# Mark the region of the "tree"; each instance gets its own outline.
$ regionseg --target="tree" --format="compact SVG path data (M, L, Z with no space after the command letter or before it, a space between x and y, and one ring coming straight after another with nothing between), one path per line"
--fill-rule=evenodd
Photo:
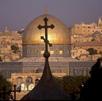
M15 53L19 52L19 47L16 45L11 45L11 49L13 52L14 53Z
M88 54L91 55L91 59L92 61L92 56L96 54L97 54L97 50L93 48L89 48L86 50L90 53Z
M101 56L102 58L102 51L99 52L99 53Z
M11 87L11 83L6 80L1 74L0 76L0 101L5 101L3 100L9 101L10 94L11 92L10 93Z
M0 62L2 62L3 61L0 55Z
M65 76L62 78L56 78L56 81L60 84L61 88L63 88L64 91L68 94L75 95L76 97L76 99L78 99L80 94L80 89L83 83L87 81L86 80L90 77L78 76Z
M65 91L69 93L76 93L80 92L80 87L82 83L86 81L88 77L80 76L67 76L63 77L63 86Z
M97 59L97 61L92 67L90 73L90 77L89 78L84 84L83 88L81 90L80 97L79 101L102 101L102 92L101 94L102 90L102 65L101 67L102 58L98 58L100 59Z
M95 41L95 38L92 38L91 41Z

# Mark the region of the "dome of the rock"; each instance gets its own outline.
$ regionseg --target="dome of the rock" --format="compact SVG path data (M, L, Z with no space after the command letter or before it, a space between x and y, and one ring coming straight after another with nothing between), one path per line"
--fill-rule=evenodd
M47 23L49 27L52 23L55 27L53 29L49 28L48 29L48 39L51 44L52 42L52 47L49 48L49 50L51 54L51 56L55 57L58 56L56 57L70 56L70 48L71 50L70 41L70 35L69 30L66 25L63 24L60 20L53 16L48 14L43 14L45 15L42 15L36 18L32 21L30 22L32 23L28 24L24 31L23 38L23 56L26 57L41 57L44 51L44 43L42 39L41 41L41 36L45 37L45 29L43 28L44 29L39 29L38 27L39 25L44 26L45 26L44 18L47 17L48 21Z

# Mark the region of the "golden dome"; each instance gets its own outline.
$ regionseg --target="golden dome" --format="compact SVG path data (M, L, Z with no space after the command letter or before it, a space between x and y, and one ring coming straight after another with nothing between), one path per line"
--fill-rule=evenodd
M65 25L58 19L57 18L47 14L46 15L42 15L33 20L26 28L25 31L23 38L23 43L26 44L43 44L42 39L41 41L41 36L44 36L45 32L45 30L43 29L39 30L38 27L39 23L40 25L44 25L44 21L43 20L45 16L48 18L48 25L52 24L56 27L53 29L48 29L48 41L49 39L50 43L55 44L69 44L70 37L67 26Z

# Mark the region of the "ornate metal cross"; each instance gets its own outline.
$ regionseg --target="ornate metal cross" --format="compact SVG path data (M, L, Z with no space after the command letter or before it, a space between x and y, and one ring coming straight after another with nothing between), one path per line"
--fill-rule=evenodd
M41 39L43 39L45 43L45 50L43 56L44 54L45 60L45 64L42 77L41 80L42 78L42 82L48 80L52 78L52 76L49 64L48 59L50 55L49 51L48 50L48 45L51 46L53 45L49 42L48 37L48 28L49 28L53 29L54 27L54 25L53 24L49 25L48 25L47 21L48 23L48 18L46 17L45 16L44 21L45 25L44 26L40 25L37 27L40 29L44 28L45 30L45 36L41 36Z
M54 25L53 24L49 25L48 25L47 21L48 23L48 18L46 17L45 16L44 21L45 25L44 26L40 25L37 27L41 30L43 27L45 30L45 37L43 36L41 36L41 39L43 39L45 43L45 48L44 57L47 58L51 55L50 54L48 51L48 45L51 46L53 45L49 42L48 37L48 28L49 28L53 29L54 27Z

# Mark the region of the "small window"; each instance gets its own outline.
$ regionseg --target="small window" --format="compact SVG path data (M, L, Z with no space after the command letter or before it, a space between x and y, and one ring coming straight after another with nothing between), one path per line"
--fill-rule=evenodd
M61 50L60 49L59 54L63 54L63 51Z
M41 54L44 54L44 51L41 51Z
M54 51L50 51L50 54L54 54Z

